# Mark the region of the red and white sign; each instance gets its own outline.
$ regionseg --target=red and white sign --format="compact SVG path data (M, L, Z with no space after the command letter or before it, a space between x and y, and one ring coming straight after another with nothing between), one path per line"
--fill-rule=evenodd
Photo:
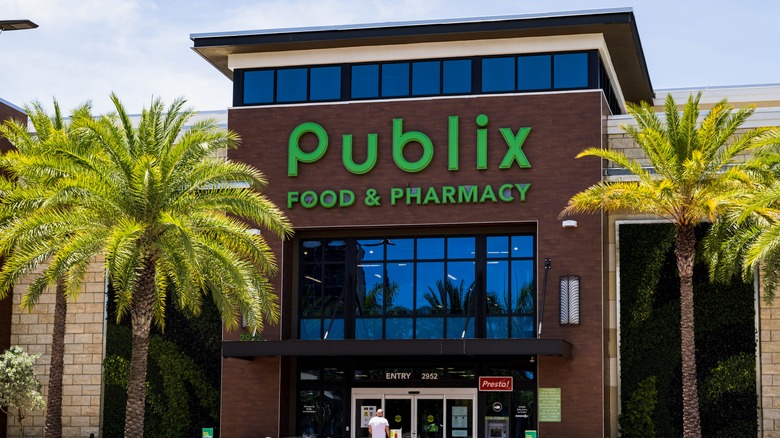
M509 376L480 376L479 379L479 391L513 391L513 377Z

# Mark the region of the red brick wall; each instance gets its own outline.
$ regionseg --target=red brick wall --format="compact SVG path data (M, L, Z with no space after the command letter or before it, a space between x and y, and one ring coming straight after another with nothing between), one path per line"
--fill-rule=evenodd
M409 227L458 225L479 227L494 224L536 224L538 233L538 291L541 295L545 257L551 259L544 315L543 337L564 338L574 345L573 359L541 357L539 361L539 387L562 388L562 423L541 423L540 435L562 437L603 436L604 425L603 282L602 223L600 215L577 216L578 228L562 228L558 215L570 197L601 178L601 162L596 158L574 159L575 155L587 147L603 144L602 93L594 92L382 102L234 109L229 113L229 127L240 134L244 142L238 150L228 152L231 159L249 162L262 170L270 182L266 194L285 211L298 229L360 229L373 226ZM492 184L496 189L503 183L531 183L525 202L434 205L390 205L390 187L423 187L423 197L428 187ZM397 168L392 159L392 119L404 118L404 132L421 131L433 141L435 153L429 167L418 173L407 173ZM299 163L299 177L287 177L289 135L295 127L308 120L320 124L329 133L329 150L318 163ZM275 387L279 379L278 370L250 377L251 366L234 367L235 359L227 359L223 374L223 413L243 406L232 402L239 395ZM351 189L357 197L355 205L347 208L287 208L288 191ZM581 325L567 328L559 325L558 281L561 275L581 276ZM351 133L358 163L364 159L368 132L379 134L378 164L365 175L354 175L345 170L341 160L342 135ZM520 170L515 164L504 170L497 168L508 149L498 128L511 128L514 134L521 127L533 128L522 148L532 167ZM488 115L488 169L476 170L476 118L479 114ZM459 171L447 170L448 116L459 116ZM244 413L233 412L223 419L223 428L234 418L255 424L268 423L252 413L257 409L246 404ZM373 208L363 204L366 189L377 189L382 205ZM419 155L419 146L409 145L405 156L410 160ZM265 402L263 411L270 413L279 396L274 396L272 404ZM303 142L312 148L314 135L307 135ZM261 430L261 436L275 436ZM240 379L232 374L242 372ZM284 277L292 275L288 268Z

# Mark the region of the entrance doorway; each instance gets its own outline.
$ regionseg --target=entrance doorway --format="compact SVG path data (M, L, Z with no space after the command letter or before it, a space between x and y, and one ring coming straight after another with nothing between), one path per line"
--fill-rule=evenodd
M476 389L460 388L356 388L352 390L352 438L369 438L367 423L375 414L377 409L383 409L390 426L392 438L475 438L475 410L477 393Z

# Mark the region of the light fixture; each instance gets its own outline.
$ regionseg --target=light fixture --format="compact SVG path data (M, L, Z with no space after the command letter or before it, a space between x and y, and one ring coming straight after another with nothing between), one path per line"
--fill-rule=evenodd
M575 220L566 220L562 221L562 227L565 228L576 228L577 226L577 221Z
M580 281L580 276L569 275L560 277L560 325L580 325L580 301L579 297Z
M38 25L28 19L22 19L20 20L0 20L0 32L5 31L22 30L33 29L38 27Z

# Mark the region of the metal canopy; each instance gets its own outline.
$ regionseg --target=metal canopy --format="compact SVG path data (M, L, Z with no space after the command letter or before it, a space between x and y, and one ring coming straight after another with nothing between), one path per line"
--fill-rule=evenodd
M222 341L222 356L239 358L287 356L299 357L304 356L449 356L504 356L537 355L557 356L568 359L572 359L572 344L563 339L420 339L416 340L293 340L267 341Z

